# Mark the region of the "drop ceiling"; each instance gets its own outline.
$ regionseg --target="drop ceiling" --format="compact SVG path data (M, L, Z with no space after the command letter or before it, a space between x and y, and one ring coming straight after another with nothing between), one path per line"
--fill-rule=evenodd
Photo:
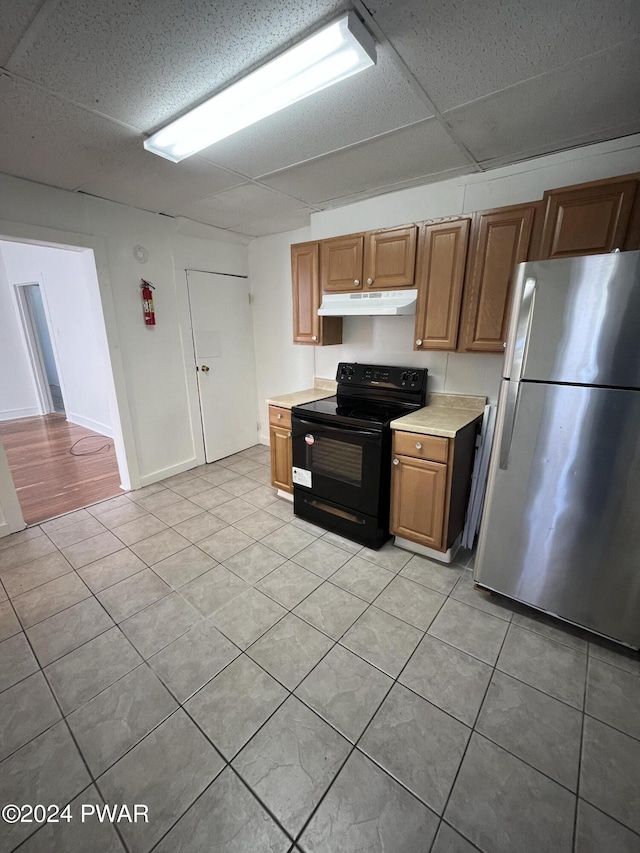
M307 6L294 0L33 0L0 0L0 172L257 237L307 225L310 213L394 190L497 167L554 151L640 132L640 13L637 0L366 0L316 0ZM354 7L377 39L377 66L289 108L175 165L143 150L143 137L347 9Z

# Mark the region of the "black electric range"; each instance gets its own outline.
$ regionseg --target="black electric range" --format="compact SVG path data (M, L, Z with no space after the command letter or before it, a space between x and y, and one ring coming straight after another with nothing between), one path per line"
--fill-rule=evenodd
M292 411L294 510L296 515L369 547L378 548L388 539L390 485L391 421L417 410L425 405L428 369L339 363L337 373L337 392L335 396L294 407Z

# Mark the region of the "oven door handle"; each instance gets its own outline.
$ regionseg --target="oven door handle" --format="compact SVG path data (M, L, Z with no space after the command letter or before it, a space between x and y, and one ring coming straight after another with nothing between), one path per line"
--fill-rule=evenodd
M320 429L324 431L335 433L343 433L347 432L351 434L366 437L377 438L382 435L382 431L378 430L370 430L360 427L342 423L338 425L331 425L323 421L315 421L300 417L294 414L292 416L292 426L297 425L310 432Z

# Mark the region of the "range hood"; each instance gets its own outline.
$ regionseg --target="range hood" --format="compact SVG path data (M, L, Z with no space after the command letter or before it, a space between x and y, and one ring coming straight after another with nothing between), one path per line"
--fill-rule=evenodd
M383 315L414 315L416 310L417 289L409 290L383 291L375 291L363 293L348 293L324 294L318 315L323 316L360 316Z

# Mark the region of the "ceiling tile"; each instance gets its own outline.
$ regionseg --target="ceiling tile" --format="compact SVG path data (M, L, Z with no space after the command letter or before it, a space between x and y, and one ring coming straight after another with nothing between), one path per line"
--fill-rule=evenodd
M143 149L142 137L136 137L121 147L118 163L113 169L94 180L90 180L79 188L86 192L122 203L156 212L172 213L177 207L197 200L206 195L221 191L244 182L242 178L231 174L195 157L176 164Z
M246 184L200 200L170 212L222 228L235 230L238 226L270 217L287 216L302 210L308 212L307 207L302 203L267 188L252 184Z
M402 4L392 0L372 0L374 17L439 109L444 110L463 104L584 56L608 48L640 34L640 17L637 0L531 0L411 0Z
M42 4L43 0L2 0L0 12L0 65L5 66L9 58Z
M567 67L533 79L447 113L445 117L474 156L483 162L506 158L509 162L591 141L603 140L640 131L640 39L635 39L613 49L573 63Z
M430 176L468 165L468 161L435 119L429 119L378 138L280 172L260 178L261 182L291 195L295 195L309 204L318 204L326 200L367 192L372 195L385 191L388 186L406 182L425 183Z
M426 118L430 115L423 102L411 88L387 51L382 46L378 51L378 61L376 66L292 106L201 152L201 156L213 162L254 177L276 171L326 153L354 144Z
M294 0L219 0L213 4L210 0L155 0L151 2L132 2L128 0L60 0L42 31L11 70L63 94L67 98L89 106L140 129L149 130L175 116L285 45L348 6L347 0L317 0L307 5Z
M0 77L0 172L67 189L74 189L95 176L113 169L120 160L119 147L132 137L131 132L111 122L80 109L4 75Z
M288 231L309 226L311 213L315 212L313 208L306 207L298 210L285 213L272 214L260 216L242 223L234 228L234 232L249 236L256 237Z

